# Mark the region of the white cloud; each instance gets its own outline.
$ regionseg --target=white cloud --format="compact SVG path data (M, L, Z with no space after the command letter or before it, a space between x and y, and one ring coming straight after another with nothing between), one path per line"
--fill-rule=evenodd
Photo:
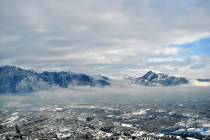
M180 53L180 48L170 47L171 48L167 47L165 48L163 48L155 51L155 54L158 55L178 55L179 51Z
M124 0L110 1L103 0L99 1L95 0L90 1L86 0L71 1L67 0L62 1L50 0L41 1L41 0L32 1L24 0L17 3L6 0L0 1L0 44L0 63L24 66L32 68L63 68L68 66L77 71L84 71L88 70L95 74L104 73L116 76L119 72L128 69L136 69L140 71L144 71L150 68L154 68L157 70L163 70L174 69L175 65L181 71L183 67L194 68L190 66L208 67L207 59L198 60L195 64L183 56L181 48L177 48L175 45L190 43L202 38L210 36L209 1L195 0L162 1L150 0L136 0L128 1ZM161 59L165 58L169 60L160 60L150 62L156 58ZM97 67L104 67L98 71ZM170 60L172 57L178 60Z
M173 44L176 45L181 45L191 43L200 39L210 37L210 32L194 33L189 32L185 32L177 31L177 32L173 34L176 34L177 36L181 36L175 40L174 40Z
M153 63L160 62L168 62L177 61L181 62L185 61L181 58L165 57L167 58L163 57L165 58L151 58L146 61L149 62L155 62Z

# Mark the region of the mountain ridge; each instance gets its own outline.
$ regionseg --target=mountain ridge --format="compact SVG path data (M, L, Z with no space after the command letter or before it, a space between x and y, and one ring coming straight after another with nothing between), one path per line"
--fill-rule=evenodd
M52 88L50 87L56 86L64 88L67 88L68 86L72 86L76 85L81 86L102 86L100 87L108 86L110 85L109 80L104 77L99 77L101 76L96 77L81 73L77 74L78 73L59 71L61 72L47 72L49 71L38 72L31 70L26 70L19 67L6 65L4 66L0 66L0 93L21 93L32 92Z
M187 84L190 82L186 79L187 78L175 76L171 76L168 74L160 73L156 73L152 71L149 71L141 77L135 78L133 80L135 84L146 86L173 86Z
M82 73L76 73L69 71L70 72L60 71L59 72L53 71L37 71L24 69L19 67L6 65L4 66L0 65L0 93L25 93L38 91L51 89L54 87L67 88L71 86L81 86L100 87L104 87L113 85L117 84L117 81L108 77L100 75L95 75L93 76ZM168 74L157 72L149 71L140 77L129 77L124 79L128 81L123 84L130 84L129 80L133 84L150 87L159 86L167 87L168 86L177 86L189 84L193 84L193 80L189 80L184 77L174 76ZM206 79L196 80L199 81L206 82ZM199 84L194 82L194 86L195 85Z

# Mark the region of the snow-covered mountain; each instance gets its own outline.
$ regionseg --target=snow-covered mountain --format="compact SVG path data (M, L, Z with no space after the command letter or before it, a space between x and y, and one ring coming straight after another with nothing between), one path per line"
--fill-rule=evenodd
M38 72L31 70L26 70L18 67L5 65L7 66L0 66L0 93L24 93L37 91L51 89L54 87L58 87L65 88L73 86L82 86L99 87L110 86L110 85L114 86L118 86L129 87L130 81L136 85L149 86L174 86L179 85L188 84L192 86L210 86L209 79L205 79L189 80L183 77L171 76L167 74L161 73L157 73L150 71L145 74L141 77L133 78L131 77L119 80L113 79L103 76L99 75L95 76L92 76L85 74L69 72L59 71L61 72L50 72L48 71Z
M63 72L65 71L57 72L50 72L46 71L42 72L38 72L30 70L26 70L18 67L5 65L7 66L0 66L0 93L23 93L44 90L54 87L59 87L66 88L69 86L75 86L73 85L82 86L109 86L110 84L109 80L107 77L99 76L91 76L84 74L79 74L71 72Z
M172 86L186 84L190 82L186 79L187 78L181 77L171 76L167 74L161 73L156 73L152 71L147 72L145 75L141 76L143 77L134 78L133 81L136 85L137 84L145 86Z

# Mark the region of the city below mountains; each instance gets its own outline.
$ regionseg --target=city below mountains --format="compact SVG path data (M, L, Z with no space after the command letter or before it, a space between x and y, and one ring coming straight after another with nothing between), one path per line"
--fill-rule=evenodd
M38 72L31 70L26 70L18 67L5 65L7 66L0 66L0 93L26 93L31 92L52 89L50 88L57 87L66 88L72 86L79 86L100 87L104 87L111 86L114 80L104 76L92 76L85 74L60 71L62 72L47 72L49 71ZM187 84L191 83L190 82L190 81L183 77L171 76L167 74L159 73L157 73L150 71L141 77L133 78L126 79L131 81L130 82L130 83L138 85L147 86L177 86ZM209 79L199 79L196 81L201 82L209 82Z

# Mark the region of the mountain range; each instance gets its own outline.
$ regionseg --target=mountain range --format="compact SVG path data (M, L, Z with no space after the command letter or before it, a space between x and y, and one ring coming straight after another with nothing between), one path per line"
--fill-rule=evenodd
M210 82L210 79L197 79L197 81L202 82Z
M7 66L1 66L0 69L0 93L23 93L32 92L36 91L49 89L53 87L58 87L67 88L67 87L76 85L81 86L108 86L110 85L109 78L108 78L104 76L90 76L86 74L79 74L71 72L63 72L65 71L57 72L47 72L49 71L38 72L31 70L26 70L18 67L5 65Z
M76 86L102 87L106 87L111 85L114 84L113 79L103 76L93 76L81 73L67 72L63 71L57 72L52 72L46 71L38 72L36 71L23 69L15 66L4 65L6 66L0 66L0 94L5 93L26 93L31 92L51 89L54 87L66 88ZM130 83L143 86L175 86L188 84L191 82L184 77L172 76L162 73L156 73L152 71L147 72L147 73L140 77L134 78L128 78L127 80L132 81L128 83ZM203 82L210 81L207 79L199 79L196 81L205 81Z

